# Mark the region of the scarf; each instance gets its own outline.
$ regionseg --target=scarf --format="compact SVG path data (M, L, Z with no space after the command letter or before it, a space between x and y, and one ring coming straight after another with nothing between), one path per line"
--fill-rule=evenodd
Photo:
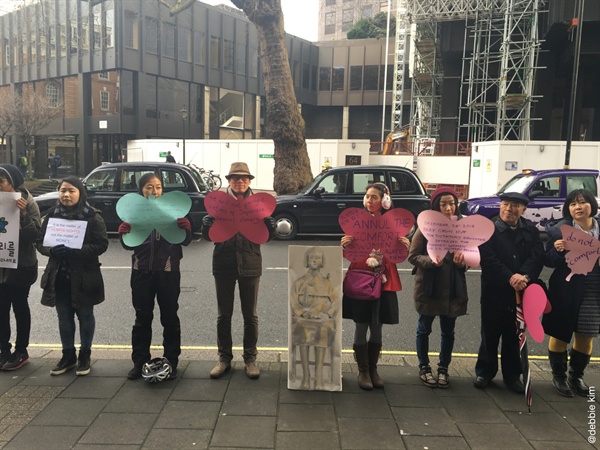
M77 206L73 208L68 208L62 205L59 201L52 215L54 217L61 218L69 220L86 220L91 217L95 215L95 210L86 202L81 205L81 201Z
M238 196L235 194L231 188L232 187L227 187L227 193L231 196L237 200ZM243 194L243 198L245 199L249 197L249 196L253 194L251 188L247 188L249 189Z

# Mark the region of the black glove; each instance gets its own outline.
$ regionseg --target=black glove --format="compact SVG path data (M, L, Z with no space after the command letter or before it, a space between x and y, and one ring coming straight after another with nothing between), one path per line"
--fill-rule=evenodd
M266 225L269 232L270 233L274 232L274 231L276 228L276 223L273 217L265 217L264 220L265 225Z
M72 249L62 244L52 247L50 251L51 255L57 258L62 259L66 258L72 253Z
M210 227L214 224L215 220L215 218L209 215L207 215L203 217L202 222L203 227Z

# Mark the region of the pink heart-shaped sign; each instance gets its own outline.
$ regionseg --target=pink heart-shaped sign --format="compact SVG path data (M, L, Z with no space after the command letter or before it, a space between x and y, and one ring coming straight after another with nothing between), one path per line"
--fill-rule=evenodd
M372 215L363 209L357 208L348 208L341 213L338 220L341 227L345 234L354 238L352 242L344 251L344 257L352 262L365 261L368 256L373 249L379 249L387 260L395 263L404 261L408 255L408 251L404 245L400 243L399 239L405 236L413 227L415 220L413 215L410 211L400 208L393 209L382 215Z
M544 330L540 318L543 314L551 310L550 304L542 287L537 284L531 284L524 290L522 304L523 302L523 313L527 329L530 335L535 342L542 342L544 339Z
M265 193L254 194L245 199L241 196L237 199L222 191L213 191L206 195L204 204L209 215L215 217L215 224L210 228L209 237L214 242L223 242L240 233L253 243L262 244L269 240L269 232L263 220L272 214L276 206L276 200L272 195Z

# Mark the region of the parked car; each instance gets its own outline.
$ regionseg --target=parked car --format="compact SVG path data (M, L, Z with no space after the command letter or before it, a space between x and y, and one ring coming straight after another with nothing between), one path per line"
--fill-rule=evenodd
M164 193L177 190L187 193L192 201L192 206L189 214L194 232L200 232L202 219L206 213L204 206L204 199L207 189L198 172L187 166L178 164L159 162L133 162L129 163L114 163L101 165L88 174L83 180L88 193L88 201L91 206L101 211L109 231L116 231L121 221L116 212L116 204L121 197L128 193L137 192L137 182L143 174L153 172L162 180ZM58 192L52 192L34 197L43 215L58 202Z
M526 170L512 178L500 189L496 195L491 196L468 199L460 203L459 210L464 215L480 214L493 220L498 216L500 202L498 195L504 192L519 192L529 197L529 204L524 214L525 218L531 220L542 232L548 221L562 218L562 207L568 193L576 189L585 188L597 197L600 190L600 184L599 171L592 169L557 169L555 170Z
M315 177L313 181L296 195L284 195L276 197L277 205L273 215L277 224L277 238L283 240L293 239L299 234L343 234L338 222L339 214L346 208L355 207L362 208L367 185L374 182L383 182L389 187L394 206L404 208L412 212L415 217L422 211L430 208L429 198L423 185L415 173L403 167L379 165L381 166L347 166L328 169Z

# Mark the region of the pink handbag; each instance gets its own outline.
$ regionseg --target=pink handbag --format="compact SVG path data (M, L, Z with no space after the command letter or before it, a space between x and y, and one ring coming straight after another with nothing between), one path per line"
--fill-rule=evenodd
M362 270L353 270L348 270L343 282L343 294L350 298L360 300L375 300L381 298L382 283L381 274L370 271Z

